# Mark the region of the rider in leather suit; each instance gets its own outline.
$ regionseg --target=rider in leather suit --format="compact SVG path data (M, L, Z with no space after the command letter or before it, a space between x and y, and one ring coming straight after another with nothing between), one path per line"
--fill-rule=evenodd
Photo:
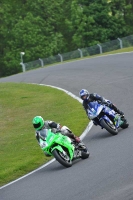
M82 89L79 93L80 98L83 100L83 106L87 114L88 105L89 102L98 101L99 103L107 105L108 107L112 109L123 117L124 117L124 113L117 108L112 102L99 95L95 93L90 93L89 95L89 93L86 89Z
M44 121L44 119L40 116L35 116L32 121L33 125L33 126L35 129L35 135L37 140L40 146L40 137L41 139L40 131L43 129L52 129L52 130L54 133L59 132L60 132L64 135L68 136L73 141L80 146L80 145L84 145L83 144L79 137L75 136L70 129L66 126L61 126L60 124L53 121ZM44 155L48 156L47 154Z

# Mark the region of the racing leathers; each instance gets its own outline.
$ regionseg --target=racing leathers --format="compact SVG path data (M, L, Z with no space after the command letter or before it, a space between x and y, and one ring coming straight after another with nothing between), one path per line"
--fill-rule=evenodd
M78 144L81 144L82 143L79 137L75 136L70 129L66 126L61 126L60 124L53 121L47 121L49 120L45 121L45 124L41 130L36 130L35 135L37 140L40 146L40 138L44 140L45 138L44 139L41 135L41 131L44 129L50 129L53 130L51 131L55 133L57 132L61 132L61 134L68 136L73 141ZM48 156L46 153L44 154L47 156Z
M117 113L124 117L124 113L117 108L110 100L108 100L101 96L96 93L91 93L87 98L83 100L83 106L86 112L86 113L88 117L88 112L86 111L90 108L89 107L88 103L90 102L97 101L101 104L104 104L115 111Z

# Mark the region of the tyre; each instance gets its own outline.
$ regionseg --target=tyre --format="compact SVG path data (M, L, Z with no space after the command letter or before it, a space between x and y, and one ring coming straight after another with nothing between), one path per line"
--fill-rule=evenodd
M52 153L56 160L61 164L66 167L67 167L67 168L72 166L72 161L71 161L69 156L66 154L65 155L61 152L56 149L54 149Z
M112 124L111 124L103 119L100 121L101 126L107 130L107 131L113 135L117 135L118 133L118 129Z

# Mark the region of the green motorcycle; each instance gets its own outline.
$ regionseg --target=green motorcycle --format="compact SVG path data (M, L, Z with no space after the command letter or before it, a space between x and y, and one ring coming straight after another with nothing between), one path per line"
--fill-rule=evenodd
M61 164L66 167L71 167L72 165L72 161L79 158L85 159L89 157L89 153L86 147L82 142L81 145L76 144L68 137L64 135L63 135L59 132L55 133L50 129L44 129L40 131L40 141L39 141L41 149L43 150L45 154L50 156L54 156L57 161Z

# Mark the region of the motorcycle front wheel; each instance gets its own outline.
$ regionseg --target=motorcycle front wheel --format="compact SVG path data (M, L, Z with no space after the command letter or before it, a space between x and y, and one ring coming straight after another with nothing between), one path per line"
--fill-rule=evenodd
M114 126L116 125L111 124L103 119L100 121L101 126L107 130L107 131L113 135L117 135L118 133L118 129Z
M71 161L69 156L68 155L63 153L64 152L61 152L56 149L54 149L52 153L56 160L61 164L66 167L67 167L67 168L72 166L72 161Z

